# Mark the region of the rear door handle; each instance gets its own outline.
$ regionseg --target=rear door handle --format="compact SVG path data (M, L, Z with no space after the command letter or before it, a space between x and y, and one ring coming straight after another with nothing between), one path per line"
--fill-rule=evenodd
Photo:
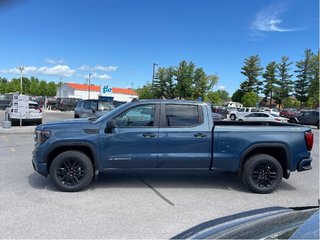
M146 138L152 138L156 137L156 134L154 133L143 133L142 136Z
M201 133L196 133L195 132L194 137L199 138L203 138L207 136L207 134Z

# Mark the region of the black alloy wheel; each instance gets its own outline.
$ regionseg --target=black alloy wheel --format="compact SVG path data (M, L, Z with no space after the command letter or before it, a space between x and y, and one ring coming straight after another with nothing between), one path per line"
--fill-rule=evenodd
M245 185L252 191L256 193L269 193L277 189L281 181L283 176L283 172L282 167L278 160L271 156L266 154L258 154L251 157L244 163L242 176L242 180Z
M93 167L91 162L88 156L81 152L77 151L67 151L58 155L53 161L50 167L49 173L52 182L58 189L62 191L66 191L70 192L79 191L87 187L90 183L92 179L93 175Z

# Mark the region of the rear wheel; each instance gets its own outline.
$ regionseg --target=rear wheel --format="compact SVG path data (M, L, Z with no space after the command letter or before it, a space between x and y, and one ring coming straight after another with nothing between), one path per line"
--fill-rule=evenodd
M273 157L269 155L265 154L258 154L251 157L244 163L242 176L242 180L244 184L252 191L256 193L269 193L277 189L281 181L283 176L283 172L281 164Z
M69 192L73 192L82 190L90 184L93 177L93 167L89 157L81 152L77 151L67 151L58 155L53 161L51 165L49 170L50 178L52 182L59 190Z

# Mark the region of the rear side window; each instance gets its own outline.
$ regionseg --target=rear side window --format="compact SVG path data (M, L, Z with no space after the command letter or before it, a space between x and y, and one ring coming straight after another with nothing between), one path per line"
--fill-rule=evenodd
M168 104L166 105L165 106L165 111L166 125L169 127L189 127L196 126L202 123L202 113L200 113L200 108L196 105L172 105Z
M29 109L39 109L39 108L38 104L29 104Z

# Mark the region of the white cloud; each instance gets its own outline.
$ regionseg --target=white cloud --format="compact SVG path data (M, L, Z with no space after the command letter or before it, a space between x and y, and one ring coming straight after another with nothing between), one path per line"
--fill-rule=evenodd
M24 75L37 74L47 75L56 76L69 77L75 74L76 72L76 70L72 69L70 69L70 67L66 65L55 65L57 66L49 67L45 66L37 68L37 67L32 66L28 66L24 67L23 73ZM1 69L0 72L3 73L15 74L19 74L20 72L19 68L14 68L10 69Z
M76 72L76 70L70 69L70 67L66 65L55 65L57 66L49 67L41 67L38 69L38 73L45 75L59 76L68 77L69 77L75 74Z
M93 67L86 64L84 64L78 68L78 70L83 71L102 71L109 72L116 71L118 67L116 66L105 66L99 65L93 66Z
M99 74L95 72L94 73L93 72L91 76L91 80L93 79L108 80L109 80L113 78L109 75L107 74ZM89 77L89 74L84 75L83 76L87 81Z
M62 59L56 60L54 60L49 58L45 58L45 62L51 64L55 64L53 65L58 64L64 64L65 62L66 61Z
M226 87L222 85L220 85L216 87L218 88L216 89L221 90L226 90Z
M288 28L280 26L283 21L281 17L282 13L284 13L287 9L284 5L276 4L271 4L265 8L261 10L257 13L255 18L251 24L252 34L250 34L254 37L260 37L264 36L263 32L290 32L302 30L298 28Z

